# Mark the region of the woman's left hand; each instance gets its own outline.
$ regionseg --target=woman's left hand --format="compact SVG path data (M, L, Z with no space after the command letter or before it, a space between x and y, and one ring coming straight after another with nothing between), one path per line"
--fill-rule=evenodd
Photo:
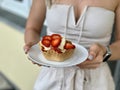
M96 43L92 45L91 46L89 49L89 55L87 60L82 63L78 65L76 65L83 69L94 69L98 67L99 67L99 66L103 61L103 56L106 52L106 50L105 46L101 46L103 45Z

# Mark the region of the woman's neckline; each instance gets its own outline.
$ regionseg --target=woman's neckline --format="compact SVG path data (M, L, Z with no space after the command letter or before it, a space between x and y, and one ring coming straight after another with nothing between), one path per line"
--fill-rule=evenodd
M103 7L97 6L96 6L84 5L90 8L97 8L109 11L110 12L115 14L115 12L109 9ZM52 7L57 6L70 6L75 7L73 5L69 4L53 4Z
M87 8L95 8L105 10L113 14L115 14L115 12L111 10L101 7L93 6L85 5L82 11L81 12L81 16L80 14L77 20L76 21L74 10L73 8L74 18L73 16L74 20L74 24L77 25L78 25L78 24L80 21L82 17L83 13L83 12L87 6ZM73 5L65 4L54 4L50 7L53 8L55 7L53 6L60 6L73 7L74 9L74 6Z

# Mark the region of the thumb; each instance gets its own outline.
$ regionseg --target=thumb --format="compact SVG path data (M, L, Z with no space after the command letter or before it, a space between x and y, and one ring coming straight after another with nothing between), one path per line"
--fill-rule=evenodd
M25 54L27 54L31 47L30 45L26 45L23 47Z
M96 46L95 44L91 46L89 50L89 54L88 59L91 60L92 60L97 56L98 50L97 44Z

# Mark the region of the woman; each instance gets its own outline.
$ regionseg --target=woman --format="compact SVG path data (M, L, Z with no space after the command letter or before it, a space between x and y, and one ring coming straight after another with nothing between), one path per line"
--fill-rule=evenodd
M47 1L49 5L48 6L47 8L46 5L45 0L33 0L32 8L31 9L27 23L26 27L25 36L25 44L24 49L26 54L27 53L31 47L33 45L39 42L39 36L45 19L46 17L47 25L47 34L58 33L62 35L65 34L65 29L66 31L66 37L70 40L77 43L82 45L88 49L89 53L88 59L82 63L78 65L79 69L84 72L84 80L82 89L85 90L114 90L114 85L112 77L110 71L106 62L107 60L112 61L120 59L120 54L119 56L120 50L120 0L53 0L55 1L47 0ZM116 38L116 41L109 45L110 40L112 31L112 29L115 22L115 30L114 30ZM74 89L61 89L64 90L81 90L76 88L77 89L72 88ZM55 90L53 89L48 89L51 90Z

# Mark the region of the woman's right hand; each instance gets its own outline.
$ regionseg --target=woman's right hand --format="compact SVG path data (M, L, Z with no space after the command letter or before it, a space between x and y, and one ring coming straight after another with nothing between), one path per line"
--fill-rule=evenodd
M30 49L33 45L29 44L25 44L23 48L25 53L26 55Z
M29 44L25 44L23 48L26 55L28 53L30 49L33 45ZM32 61L33 64L37 64L38 66L42 66L41 65L36 63ZM28 56L27 58L30 60L30 58Z

